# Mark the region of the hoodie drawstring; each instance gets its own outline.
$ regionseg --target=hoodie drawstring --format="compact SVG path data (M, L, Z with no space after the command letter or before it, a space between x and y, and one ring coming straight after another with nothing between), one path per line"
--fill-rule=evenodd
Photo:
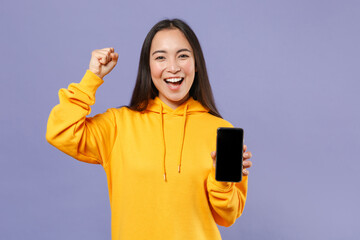
M163 107L161 104L160 109L161 125L162 136L163 142L163 165L164 179L165 183L167 181L166 174L166 167L165 163L166 155L166 150L165 139L164 126L163 111Z
M183 119L183 127L181 141L182 139L180 150L179 162L178 169L179 174L181 170L182 157L183 147L185 139L185 134L186 124L187 112L188 106L187 103L184 110Z
M164 112L163 106L164 105L160 104L160 108L161 128L163 145L163 171L164 181L167 182L166 162L166 143L165 139ZM179 174L181 172L182 156L183 148L184 146L185 136L186 122L187 118L188 104L186 104L184 109L183 118L183 126L181 134L181 140L178 164L178 170Z

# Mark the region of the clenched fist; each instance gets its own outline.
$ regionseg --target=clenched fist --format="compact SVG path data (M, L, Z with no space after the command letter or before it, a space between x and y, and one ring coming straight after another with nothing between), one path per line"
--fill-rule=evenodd
M114 68L117 63L118 57L118 53L114 53L114 48L104 48L102 49L98 49L93 51L89 66L89 70L95 74L102 79L105 75L106 75Z

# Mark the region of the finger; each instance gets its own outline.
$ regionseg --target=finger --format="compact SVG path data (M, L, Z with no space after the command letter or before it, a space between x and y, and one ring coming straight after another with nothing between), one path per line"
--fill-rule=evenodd
M111 61L111 54L113 53L109 51L111 50L100 50L97 52L104 54L102 55L106 56L106 58L107 62Z
M247 146L245 144L243 147L243 152L246 152L247 148Z
M243 169L242 173L243 171L243 176L248 176L249 175L249 171L245 169Z
M250 159L252 157L252 153L250 151L248 152L243 153L243 158L246 159Z
M97 51L105 54L108 55L109 55L114 52L110 51L112 50L106 49L108 50L101 49Z
M105 49L100 49L96 51L99 53L105 54L103 55L106 56L106 63L109 63L107 62L112 61L111 56L112 53L114 53L114 49L112 48L103 48Z
M118 58L119 55L116 53L111 53L110 56L111 61L113 61L117 62Z
M114 52L114 48L113 47L110 47L101 49L99 50L103 50L111 52Z
M252 166L252 162L249 160L247 160L243 162L243 168L250 168Z
M107 61L108 63L107 59L107 55L105 53L99 52L95 52L93 53L95 57L99 60L100 63L106 65Z

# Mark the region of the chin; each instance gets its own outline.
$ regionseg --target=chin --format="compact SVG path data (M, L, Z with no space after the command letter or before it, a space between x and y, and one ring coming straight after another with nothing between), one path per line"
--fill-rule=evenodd
M171 101L176 102L180 102L184 100L185 99L187 99L188 95L182 95L178 96L170 96L167 98Z

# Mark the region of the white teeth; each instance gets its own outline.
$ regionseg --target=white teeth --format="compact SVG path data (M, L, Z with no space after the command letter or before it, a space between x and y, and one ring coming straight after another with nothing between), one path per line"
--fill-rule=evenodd
M177 82L181 81L183 78L167 78L169 79L165 79L165 81L174 83Z

